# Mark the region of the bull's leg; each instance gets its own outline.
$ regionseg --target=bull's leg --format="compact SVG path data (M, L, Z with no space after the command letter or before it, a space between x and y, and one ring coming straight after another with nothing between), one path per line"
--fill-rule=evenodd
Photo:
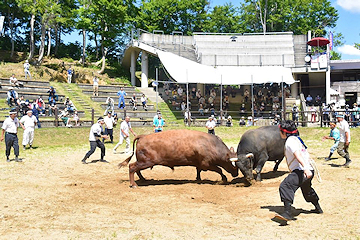
M222 182L225 183L227 183L227 178L222 172L221 168L220 168L216 166L210 166L208 170L213 171L214 171L220 174L222 178Z
M259 156L259 160L257 165L255 169L255 170L257 174L256 181L262 181L261 175L261 171L265 163L268 159L268 157L267 153L263 153Z
M141 170L137 171L136 172L138 176L141 181L146 181L146 180L141 173L140 171Z
M134 173L136 172L141 180L145 179L143 177L141 178L140 176L141 175L140 170L143 170L153 166L153 163L149 162L140 162L136 161L136 162L129 164L129 171L130 187L134 188L138 186L137 185L135 182L134 177ZM139 174L140 172L140 175Z
M279 164L282 162L282 158L281 160L277 160L275 165L273 169L273 172L276 172L278 169Z
M197 174L196 180L198 181L201 181L201 176L200 175L201 169L197 167L196 166Z

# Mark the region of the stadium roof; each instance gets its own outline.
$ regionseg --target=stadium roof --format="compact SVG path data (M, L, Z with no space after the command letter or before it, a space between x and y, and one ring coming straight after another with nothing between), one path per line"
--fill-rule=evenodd
M180 83L195 83L212 84L235 85L244 85L268 83L279 83L283 82L289 84L291 84L295 82L290 68L286 68L281 66L245 67L246 66L223 66L213 67L197 63L169 52L165 52L157 49L157 54L165 68L174 80Z

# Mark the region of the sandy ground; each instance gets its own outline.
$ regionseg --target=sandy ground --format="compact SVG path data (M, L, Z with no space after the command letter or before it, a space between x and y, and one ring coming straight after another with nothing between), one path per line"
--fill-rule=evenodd
M192 167L179 167L174 170L159 166L143 171L143 176L151 181L138 182L138 189L129 189L128 168L117 169L117 164L126 158L123 154L112 154L108 145L108 163L98 162L84 165L79 162L88 149L86 145L77 149L63 149L61 153L44 152L40 149L27 150L27 156L23 163L7 162L1 157L0 164L0 239L296 239L360 239L360 232L359 161L355 161L349 169L336 167L336 164L344 163L342 159L334 160L334 165L317 160L318 166L322 174L323 182L319 183L314 179L314 187L320 196L324 214L320 215L308 213L312 205L305 202L299 190L296 195L293 211L298 219L283 227L270 219L278 212L282 212L282 205L279 198L278 189L280 183L287 174L286 162L282 162L278 173L271 173L273 162L266 163L262 181L250 187L244 187L242 178L235 179L228 185L219 185L220 175L210 172L202 172L203 181L199 184L195 182L196 170ZM99 148L89 160L96 160L100 153ZM228 173L228 180L233 179Z

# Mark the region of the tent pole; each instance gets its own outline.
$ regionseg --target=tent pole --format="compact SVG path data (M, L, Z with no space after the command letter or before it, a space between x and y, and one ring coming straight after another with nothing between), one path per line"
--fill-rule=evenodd
M285 100L284 91L283 76L282 77L282 83L281 81L282 87L282 103L281 101L282 107L281 105L282 109L281 107L282 111L282 120L285 120L285 108L284 104Z
M186 107L188 111L189 109L189 93L188 95L189 91L188 74L188 70L186 70L186 76L187 80L186 87L186 96L187 94L186 100L187 98Z
M222 121L222 114L223 116L222 107L222 101L223 103L222 98L223 100L222 91L223 93L222 88L222 76L221 74L221 79L220 92L221 90L220 95L220 124Z
M251 87L251 91L252 107L252 120L254 126L254 88L253 79L253 75L251 75L251 83L252 81Z
M158 68L156 68L156 110L158 110Z

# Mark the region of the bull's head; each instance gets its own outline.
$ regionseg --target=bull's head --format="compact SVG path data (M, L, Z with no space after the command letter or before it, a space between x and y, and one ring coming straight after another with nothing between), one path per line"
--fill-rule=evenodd
M254 156L254 154L253 153L250 153L246 154L239 154L237 157L230 159L240 170L246 179L246 180L250 182L254 178L252 170L252 160Z
M236 165L229 164L225 164L223 167L224 169L232 175L232 177L237 177L238 175L238 167L234 166ZM235 152L233 147L230 147L230 152L228 156L228 158L231 162L233 160L231 159L237 158L236 152Z

